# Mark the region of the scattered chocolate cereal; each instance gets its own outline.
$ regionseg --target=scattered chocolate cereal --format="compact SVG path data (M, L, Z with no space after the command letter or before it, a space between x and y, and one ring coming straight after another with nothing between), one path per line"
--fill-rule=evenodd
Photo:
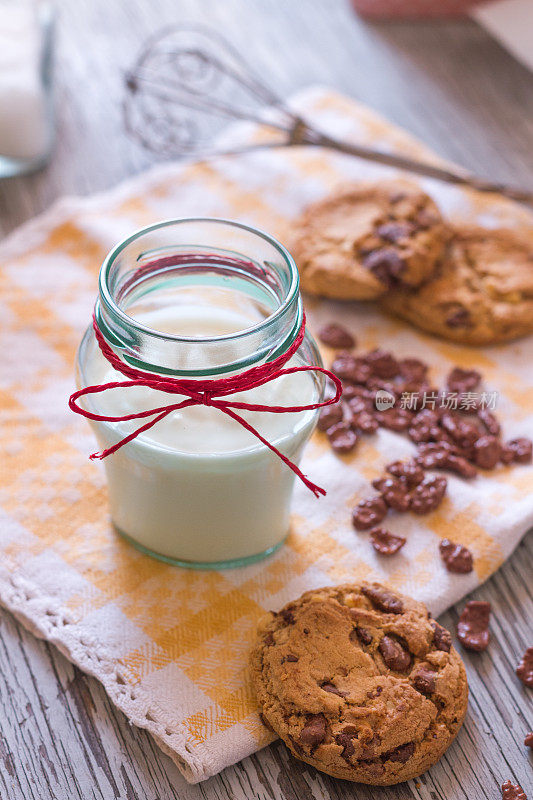
M339 403L324 407L320 412L317 424L317 428L322 431L326 431L330 428L343 420L343 406Z
M493 469L500 459L501 451L501 446L497 438L492 435L483 435L473 444L474 452L474 460L477 466L483 469Z
M527 734L524 740L524 745L533 749L533 731Z
M478 388L482 375L477 371L455 367L447 377L447 393L449 403L443 403L446 394L431 386L428 381L428 365L416 358L397 359L392 353L379 349L358 356L351 352L353 337L340 326L333 323L320 331L320 338L332 346L341 348L330 368L343 382L343 393L338 410L320 416L318 428L327 432L330 426L344 422L357 434L372 434L381 426L397 432L406 432L419 448L418 465L425 469L447 469L464 478L474 478L477 474L477 468L492 469L499 463L530 463L532 459L532 441L526 438L518 438L502 444L500 436L500 424L494 414L485 406L471 400L472 391ZM395 401L392 407L380 410L376 406L376 392L387 391ZM348 452L354 447L347 444L346 437L337 433L332 440L332 447L340 452ZM418 406L417 401L409 402L409 396L428 399L428 405ZM424 445L431 445L431 449L422 450Z
M354 527L358 530L367 530L377 525L383 520L387 513L387 505L381 497L378 495L365 500L361 500L352 511L352 522Z
M425 475L423 469L414 459L407 461L396 461L389 464L384 468L395 477L405 481L407 485L410 489L421 483Z
M417 514L421 515L429 513L437 509L442 501L447 487L447 479L441 476L426 476L421 483L416 486L411 495L410 510Z
M490 603L483 601L468 601L461 614L457 626L457 634L459 639L465 648L477 652L485 651L489 643L490 635L488 627L491 608Z
M508 442L503 446L501 459L504 464L515 463L526 464L531 463L532 457L532 441L526 438L518 438Z
M399 551L406 543L406 538L394 535L387 530L382 528L373 528L370 533L370 540L372 545L377 552L383 555L392 555Z
M327 429L327 435L333 450L338 453L345 454L351 452L355 447L358 438L356 433L344 422L340 422Z
M409 509L411 500L409 494L409 489L407 483L399 479L392 477L384 477L372 481L372 485L381 495L388 507L399 512L404 512Z
M325 326L319 331L318 336L321 342L335 349L346 349L353 348L356 343L354 337L343 327L335 323L332 323Z
M447 378L447 385L449 390L459 394L474 390L479 384L481 380L481 374L475 370L465 370L456 366L449 374Z
M465 547L459 544L456 544L446 539L440 541L439 549L441 557L446 567L449 572L463 574L470 573L473 569L473 557L471 552Z
M502 792L502 800L527 800L527 796L519 784L512 784L510 780L508 780L501 786Z
M516 673L520 680L529 688L533 688L533 645L532 647L528 647L523 656L516 669Z

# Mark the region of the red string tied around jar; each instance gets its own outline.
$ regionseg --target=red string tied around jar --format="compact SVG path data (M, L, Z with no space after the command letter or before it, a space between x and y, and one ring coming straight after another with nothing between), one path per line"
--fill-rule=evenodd
M294 413L318 409L338 402L342 393L342 384L338 377L325 368L312 365L285 368L284 366L298 350L304 338L306 321L304 312L300 329L294 341L285 353L270 361L226 378L201 380L154 375L135 368L127 364L114 352L105 339L93 313L93 328L101 352L114 369L124 375L128 380L111 382L85 387L73 393L69 399L69 406L71 410L93 421L119 422L137 419L150 418L147 422L109 448L91 455L90 459L104 459L152 427L173 412L193 405L203 405L216 408L236 421L279 457L317 497L326 494L325 490L308 479L294 462L260 434L258 430L239 414L236 410L257 411L276 413ZM336 391L334 396L321 402L295 406L274 406L223 399L229 395L253 389L285 375L299 372L316 372L324 374L334 384ZM186 400L138 412L117 416L94 413L80 406L77 401L84 396L102 393L110 389L134 387L141 386L172 394L185 396Z

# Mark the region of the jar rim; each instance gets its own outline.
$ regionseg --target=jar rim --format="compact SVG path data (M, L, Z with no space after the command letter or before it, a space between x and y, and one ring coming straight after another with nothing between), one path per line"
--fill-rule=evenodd
M104 258L99 274L99 301L105 305L106 309L123 323L139 332L168 341L188 343L199 341L203 343L214 343L235 340L261 330L263 326L273 323L277 318L283 316L299 294L299 273L292 255L276 238L259 228L226 218L218 217L183 217L167 219L139 229L115 245ZM162 332L147 326L121 309L113 297L112 291L109 285L109 279L114 262L128 246L145 235L163 228L187 223L211 223L225 225L242 230L257 236L265 241L281 255L289 269L290 275L290 284L280 305L269 315L254 325L233 333L202 337L187 336Z

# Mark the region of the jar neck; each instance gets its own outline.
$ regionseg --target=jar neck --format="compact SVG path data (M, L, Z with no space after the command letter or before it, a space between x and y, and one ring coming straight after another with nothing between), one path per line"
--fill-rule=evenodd
M194 377L226 375L272 360L286 351L294 341L302 325L303 311L298 289L298 274L292 258L279 243L258 231L226 220L179 220L144 229L116 247L105 260L100 275L100 293L95 312L98 325L108 343L123 360L136 368L159 374Z

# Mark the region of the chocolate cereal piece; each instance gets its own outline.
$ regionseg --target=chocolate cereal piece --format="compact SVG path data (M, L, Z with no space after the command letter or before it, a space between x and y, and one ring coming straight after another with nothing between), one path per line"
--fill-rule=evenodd
M356 342L351 333L341 326L335 323L330 323L319 330L318 337L321 342L335 349L347 349L355 347Z
M473 557L471 552L465 547L459 544L456 544L446 539L440 541L439 549L441 557L448 571L454 573L463 574L470 573L473 569Z
M352 355L348 353L338 354L338 356L331 365L331 371L340 379L349 383L358 384L365 384L372 373L371 369L364 359Z
M508 780L501 786L502 792L502 800L527 800L527 796L519 784L512 784L510 780Z
M504 464L514 463L525 464L531 463L532 457L532 441L526 438L517 438L506 443L502 449L501 459Z
M354 527L360 531L369 529L380 523L387 514L387 506L383 499L379 496L375 496L360 501L352 512L352 522Z
M452 392L456 392L460 394L466 392L471 392L478 386L481 380L481 374L475 370L466 370L456 366L449 374L447 378L447 383L448 389Z
M462 477L468 479L476 477L477 471L475 467L464 457L457 455L449 454L446 460L444 468L456 473Z
M338 453L343 454L347 454L353 450L357 442L358 438L355 432L344 422L339 422L327 430L327 435L333 450Z
M380 493L388 507L400 512L404 512L409 509L411 500L409 493L409 489L406 482L392 477L373 479L372 486Z
M439 424L439 416L433 409L421 409L412 420L408 432L409 436L415 443L435 441L441 435L441 430Z
M350 422L351 426L358 432L371 434L376 432L379 426L377 419L369 412L365 410L353 413Z
M324 407L320 412L317 424L317 428L322 431L327 431L327 430L343 420L343 410L341 402L336 403L336 404Z
M524 745L528 747L533 748L533 731L526 734L524 741Z
M421 384L426 380L428 371L428 365L416 358L404 358L399 361L399 367L401 376L411 382Z
M459 639L465 648L477 652L485 651L489 643L490 636L488 627L491 608L490 603L483 601L469 601L466 605L461 614L457 626L457 634Z
M498 440L495 436L485 435L479 438L473 445L474 451L474 460L477 466L483 469L493 469L499 461L501 452L501 446Z
M406 538L394 535L386 529L380 528L373 528L370 533L370 540L372 545L377 552L383 555L392 555L399 551L406 543Z
M439 506L446 492L447 482L446 478L439 476L426 476L421 483L416 486L411 495L410 510L417 514L422 515L432 512Z
M501 427L500 424L495 416L490 410L486 409L478 409L478 417L482 423L488 433L493 436L499 436Z
M529 688L533 688L533 646L527 648L523 656L516 669L516 673L520 680Z
M384 427L392 431L401 432L408 430L410 428L412 421L412 415L405 409L398 407L392 407L376 413L376 417L379 423Z
M400 367L396 358L389 352L380 349L376 349L366 354L366 361L372 369L372 374L377 377L386 379L393 378L398 375Z
M405 481L410 490L420 483L424 478L424 471L420 465L413 459L406 461L396 461L389 464L384 468L395 477Z

